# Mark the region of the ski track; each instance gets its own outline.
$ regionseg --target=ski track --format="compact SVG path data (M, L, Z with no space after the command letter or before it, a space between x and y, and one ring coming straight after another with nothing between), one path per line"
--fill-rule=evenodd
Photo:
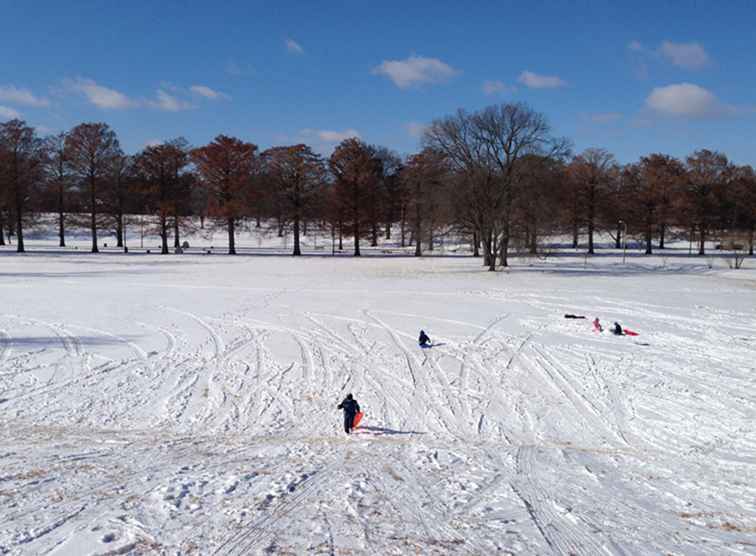
M644 329L645 347L552 316L584 310L568 296L531 295L511 289L466 291L465 300L481 299L491 306L486 315L469 322L439 307L436 315L357 302L330 311L321 306L298 311L283 303L307 290L279 287L229 312L193 306L190 312L169 302L131 322L143 332L137 335L82 320L3 314L0 322L0 554L51 553L78 545L82 553L201 553L224 554L299 553L415 553L654 554L659 553L748 554L756 527L756 440L755 349L748 341L726 342L734 334L751 334L754 312L724 310L706 304L690 309L596 295L593 310ZM350 438L343 436L337 403L348 390L355 393L367 414L364 425ZM443 344L430 350L415 349L415 321L422 321ZM55 342L40 349L17 342L16 337L43 337L46 332ZM73 331L95 334L89 344Z

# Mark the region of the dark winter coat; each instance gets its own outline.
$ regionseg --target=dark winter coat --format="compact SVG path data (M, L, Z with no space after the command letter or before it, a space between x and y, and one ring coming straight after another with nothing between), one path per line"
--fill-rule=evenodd
M430 338L426 335L424 331L421 331L418 341L420 345L425 345L431 343L431 342Z
M349 418L351 422L356 414L360 412L360 407L357 401L353 399L345 398L337 407L337 409L343 409L345 417L345 419Z

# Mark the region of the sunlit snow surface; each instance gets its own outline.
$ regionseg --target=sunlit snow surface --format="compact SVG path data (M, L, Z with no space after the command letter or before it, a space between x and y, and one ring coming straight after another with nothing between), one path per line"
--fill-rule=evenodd
M447 554L752 554L756 553L756 274L751 270L729 271L722 261L712 270L700 259L635 258L623 266L620 257L558 258L535 262L517 261L511 273L487 273L474 258L325 258L56 254L0 256L0 554L169 554ZM343 433L337 403L351 391L366 412L363 428L349 438ZM590 320L598 315L607 326L616 320L641 333L635 338L594 333ZM420 351L415 338L422 327L439 346ZM565 312L586 315L586 320L564 320Z

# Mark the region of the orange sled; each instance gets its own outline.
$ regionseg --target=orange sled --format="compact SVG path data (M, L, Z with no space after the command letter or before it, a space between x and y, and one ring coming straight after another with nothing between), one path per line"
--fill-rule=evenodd
M353 420L352 428L355 429L358 427L363 417L364 413L362 412L358 412L355 416Z

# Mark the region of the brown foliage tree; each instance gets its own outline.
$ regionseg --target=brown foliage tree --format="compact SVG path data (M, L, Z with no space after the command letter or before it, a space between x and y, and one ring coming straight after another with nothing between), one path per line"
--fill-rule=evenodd
M191 158L196 166L203 186L208 189L211 215L223 219L227 227L229 246L229 254L236 254L235 241L235 225L237 220L248 213L249 191L255 166L255 154L258 148L256 145L223 135L219 135L208 145L191 151Z

